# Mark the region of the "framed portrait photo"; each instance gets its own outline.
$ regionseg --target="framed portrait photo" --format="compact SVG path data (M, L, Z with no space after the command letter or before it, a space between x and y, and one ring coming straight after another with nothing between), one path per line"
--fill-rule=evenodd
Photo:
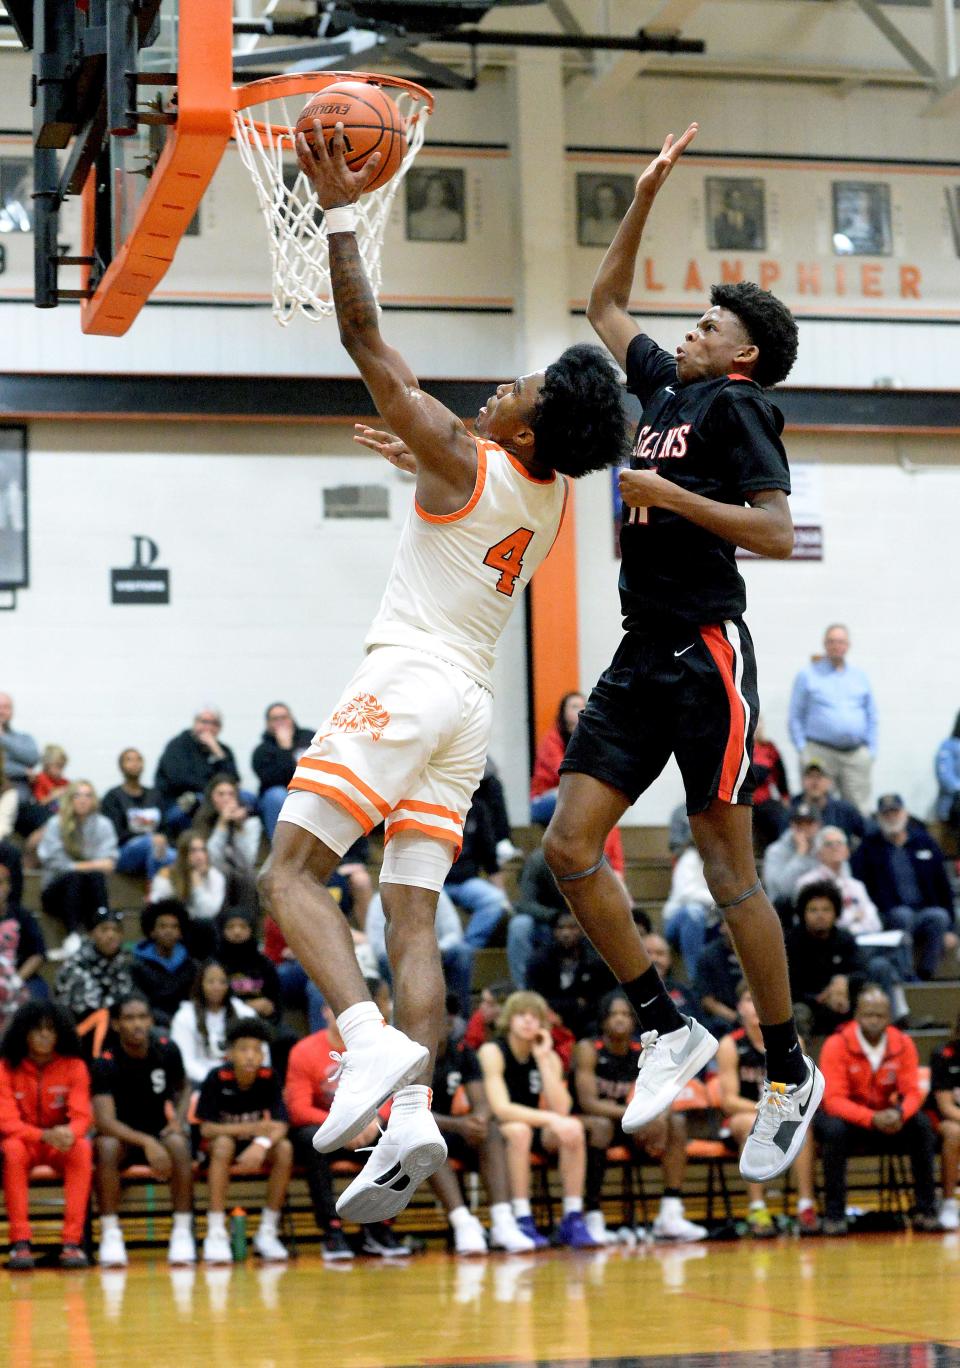
M29 583L27 477L27 449L25 428L0 427L0 590L26 588Z
M857 181L834 181L832 185L833 225L833 247L835 255L863 255L888 256L892 254L891 197L889 185L877 182Z
M462 243L466 241L466 180L464 170L456 168L415 167L410 169L405 180L406 238L410 241Z
M577 245L592 247L607 247L612 240L633 198L635 185L634 178L628 175L585 173L578 173L576 177Z
M761 178L725 177L705 177L707 244L709 251L765 251L767 247L765 184Z
M32 161L27 158L1 158L0 163L0 234L33 233L32 173Z

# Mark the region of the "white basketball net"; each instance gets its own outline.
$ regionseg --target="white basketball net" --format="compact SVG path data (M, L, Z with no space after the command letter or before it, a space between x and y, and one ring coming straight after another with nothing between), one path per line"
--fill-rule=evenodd
M314 189L297 164L295 148L295 127L311 91L297 97L276 97L234 113L235 138L242 161L250 172L268 230L273 274L273 315L284 326L299 312L314 322L335 312L330 284L328 244L322 213ZM423 144L428 114L427 104L405 89L386 86L385 90L399 107L405 121L407 151L397 172L385 185L361 196L357 203L357 241L375 299L379 300L381 281L381 249L386 225L399 185Z

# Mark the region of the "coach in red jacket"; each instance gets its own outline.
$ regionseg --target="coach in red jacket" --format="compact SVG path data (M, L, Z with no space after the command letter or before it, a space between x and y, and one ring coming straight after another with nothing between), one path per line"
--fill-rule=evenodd
M923 1100L916 1047L909 1037L890 1024L890 1002L885 992L871 985L860 994L854 1020L837 1030L824 1044L819 1063L827 1084L822 1108L814 1122L822 1153L826 1203L825 1235L846 1235L846 1166L850 1153L904 1153L910 1156L915 1192L915 1229L939 1230L935 1209L934 1170L935 1137L929 1121L920 1109Z
M36 1000L20 1007L12 1019L0 1045L0 1133L3 1156L3 1184L9 1222L11 1247L8 1268L26 1270L33 1267L30 1237L28 1186L31 1167L47 1164L64 1177L65 1207L60 1265L66 1268L86 1267L88 1261L81 1246L92 1178L92 1149L87 1134L92 1124L89 1076L69 1014L61 1006Z

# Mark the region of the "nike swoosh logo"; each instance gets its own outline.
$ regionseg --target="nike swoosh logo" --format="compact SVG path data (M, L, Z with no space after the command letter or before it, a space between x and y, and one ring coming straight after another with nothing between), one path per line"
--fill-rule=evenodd
M696 643L692 643L680 651L674 651L674 658L677 658L683 655L691 649L692 649Z

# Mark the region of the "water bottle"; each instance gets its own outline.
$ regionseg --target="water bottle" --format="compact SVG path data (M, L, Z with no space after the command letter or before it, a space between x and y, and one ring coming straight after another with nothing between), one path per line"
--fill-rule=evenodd
M232 1259L236 1262L245 1262L247 1255L247 1232L246 1213L244 1209L238 1207L232 1211L230 1222L230 1238Z

